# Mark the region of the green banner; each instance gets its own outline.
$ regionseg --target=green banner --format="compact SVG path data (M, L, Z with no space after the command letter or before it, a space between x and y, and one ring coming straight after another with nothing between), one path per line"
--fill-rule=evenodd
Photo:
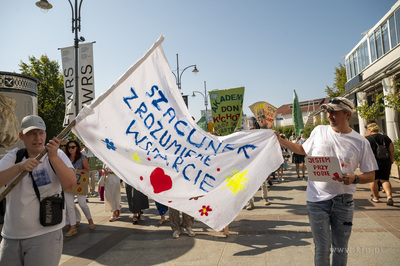
M302 112L298 99L298 97L296 92L294 89L293 98L292 117L293 124L295 129L295 133L298 138L300 138L301 132L304 128L304 126Z
M208 132L208 128L206 118L204 114L202 116L197 123L197 125L205 131Z
M236 128L241 128L242 112L243 101L244 93L244 87L223 90L209 91L214 127L214 132L222 136L230 134L234 132Z

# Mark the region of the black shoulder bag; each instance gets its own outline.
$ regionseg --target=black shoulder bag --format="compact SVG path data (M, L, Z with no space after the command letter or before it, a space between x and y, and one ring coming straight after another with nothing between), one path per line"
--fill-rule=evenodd
M40 194L36 183L32 175L32 172L28 172L32 180L34 189L40 204L40 222L42 226L51 226L56 225L61 223L63 219L64 199L64 193L62 189L61 193L61 198L58 193L52 196L47 197L40 201ZM26 148L18 150L16 163L20 162L24 156L25 157L28 158L28 154ZM17 162L18 158L20 160Z

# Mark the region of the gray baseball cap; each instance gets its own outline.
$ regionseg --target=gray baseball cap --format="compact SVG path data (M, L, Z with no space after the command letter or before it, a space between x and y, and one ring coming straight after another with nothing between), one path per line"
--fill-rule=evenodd
M342 97L337 97L335 98L331 98L329 99L327 104L324 104L320 107L328 111L344 111L353 112L354 106L353 102L350 100L346 98Z
M35 129L46 130L46 126L42 118L38 116L34 115L30 115L23 118L21 124L21 130L23 134L25 134L31 130Z

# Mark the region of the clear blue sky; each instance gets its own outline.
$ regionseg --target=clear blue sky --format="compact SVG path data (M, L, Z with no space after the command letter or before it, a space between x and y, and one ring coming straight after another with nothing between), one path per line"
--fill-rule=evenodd
M207 81L207 90L224 89L245 86L244 113L251 115L248 106L257 101L266 101L278 107L292 102L295 88L300 101L324 97L326 85L332 86L334 79L334 68L345 61L341 57L346 55L362 38L361 33L373 27L380 19L395 4L397 0L337 0L333 1L305 0L270 1L266 0L205 0L201 1L183 0L117 0L83 0L81 12L82 19L80 35L85 37L87 43L95 40L94 49L96 98L106 90L135 62L142 56L161 35L165 36L163 48L172 70L176 70L176 56L178 52L180 69L195 63L200 72L194 75L189 68L182 76L182 92L190 96L193 90L204 92L204 81ZM61 56L58 48L73 45L74 36L71 30L71 9L67 0L48 0L54 7L45 14L35 4L36 0L1 0L0 7L1 42L0 57L0 71L20 73L19 61L28 62L28 56L39 57L45 53L51 60L57 60L61 67ZM189 97L189 111L196 119L200 118L200 109L204 109L204 98L200 95L194 98Z

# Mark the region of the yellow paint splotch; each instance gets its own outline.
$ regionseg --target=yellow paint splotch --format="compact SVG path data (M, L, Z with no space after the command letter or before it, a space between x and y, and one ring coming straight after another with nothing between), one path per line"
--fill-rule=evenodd
M221 189L224 190L225 188L229 188L229 190L231 190L233 194L240 193L238 192L242 191L247 188L246 185L247 182L249 178L247 176L248 169L243 170L245 171L239 172L236 170L232 170L233 174L232 176L228 175L226 178L225 182L228 183Z

